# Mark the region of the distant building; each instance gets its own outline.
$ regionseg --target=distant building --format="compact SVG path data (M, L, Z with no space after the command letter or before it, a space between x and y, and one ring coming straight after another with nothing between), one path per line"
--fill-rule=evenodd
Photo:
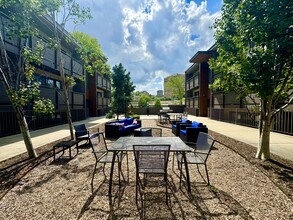
M150 95L147 91L142 91L141 94Z
M168 91L166 88L166 84L171 78L179 75L180 76L184 79L184 77L186 76L183 74L176 74L174 75L169 76L165 78L164 79L164 96L169 98L173 97L172 91L169 89ZM183 79L183 82L182 87L184 87L184 81Z
M163 90L157 90L157 95L158 97L162 97L163 95Z

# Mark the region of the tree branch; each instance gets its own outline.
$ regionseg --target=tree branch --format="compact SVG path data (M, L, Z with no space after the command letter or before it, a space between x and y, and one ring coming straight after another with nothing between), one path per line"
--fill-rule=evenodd
M278 109L273 112L273 115L275 115L290 105L293 101L293 92L290 92L292 93L288 96L292 96L287 103Z

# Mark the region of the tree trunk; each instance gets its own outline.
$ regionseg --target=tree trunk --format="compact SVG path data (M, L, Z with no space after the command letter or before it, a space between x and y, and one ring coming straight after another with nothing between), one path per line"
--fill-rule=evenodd
M61 40L64 35L63 31L62 30L60 34L56 24L56 15L54 11L52 14L55 34L55 39L57 43L57 59L59 74L60 72L61 81L63 89L64 101L66 114L69 128L70 132L70 135L71 139L74 139L73 128L73 124L71 115L69 98L67 89L68 87L66 84L64 69L62 56L61 45Z
M265 119L262 123L263 123L263 127L261 132L260 133L258 149L257 151L256 158L266 160L266 159L270 159L270 123L268 119Z
M272 116L271 100L265 100L267 101L262 101L261 112L260 124L259 129L259 142L257 151L256 158L264 160L270 159L270 132Z
M66 113L69 127L71 139L74 139L73 128L72 116L71 115L70 106L68 94L66 87L64 90L65 105L66 107Z
M68 123L70 132L70 135L71 139L74 139L73 128L73 124L71 115L69 98L66 84L65 79L64 69L63 64L61 48L61 40L58 39L58 49L57 47L59 69L63 90L64 99L65 105L65 109Z
M32 143L30 134L27 122L25 117L20 109L15 109L15 110L17 117L18 122L23 138L27 151L29 158L36 158L37 156L37 154L34 148Z

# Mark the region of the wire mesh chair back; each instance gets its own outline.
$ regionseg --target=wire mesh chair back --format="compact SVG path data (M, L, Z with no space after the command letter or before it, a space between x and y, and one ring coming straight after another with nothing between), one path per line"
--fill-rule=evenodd
M104 134L99 132L90 136L90 144L92 148L94 156L95 156L96 161L98 161L106 154L108 150L107 148L107 144L105 140L104 135Z
M134 152L134 156L137 170L137 172L142 173L153 173L162 174L167 172L167 167L169 159L170 145L134 145L133 148Z
M145 136L152 137L162 137L162 128L161 128L146 127L142 128L139 130L141 131L140 136L142 136L147 137Z
M198 165L204 165L206 174L207 180L208 185L210 185L209 176L208 174L207 163L206 163L211 151L213 146L215 142L214 138L208 134L203 132L200 132L196 143L195 151L191 153L186 154L186 159L188 164L196 164L199 173L202 177L203 178L199 169ZM182 173L183 156L179 153L177 156L177 160L180 164L179 168L180 170L180 185L181 187Z
M164 176L165 187L166 193L166 203L168 203L168 191L167 168L169 159L170 145L165 145L161 144L163 145L133 145L133 149L136 167L136 204L138 201L138 192L140 192L141 198L143 197L141 191L144 187L140 178L140 174L143 174L145 178L147 174L152 174L160 175ZM143 199L142 202L142 207L143 205Z
M106 176L105 171L105 164L108 163L112 163L113 161L113 152L109 152L107 146L106 140L103 132L98 132L96 133L91 135L89 141L93 151L96 161L92 177L91 183L92 193L93 191L93 184L94 178L97 168L98 163L102 163L103 165L103 172L104 176ZM122 176L123 180L125 180L124 176L121 170L121 166L122 160L125 155L123 152L118 154L117 154L114 162L118 162L118 168L119 184L120 186L120 173ZM127 160L127 170L128 168L128 158Z
M205 156L204 160L206 160L209 155L210 152L214 143L214 138L208 134L206 133L200 132L198 136L198 138L196 143L195 152L199 153L203 153L204 154L201 154Z

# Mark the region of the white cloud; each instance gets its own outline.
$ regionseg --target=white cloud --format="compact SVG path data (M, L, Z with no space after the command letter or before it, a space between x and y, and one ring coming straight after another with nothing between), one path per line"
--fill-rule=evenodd
M206 50L214 43L213 36L213 32L209 27L213 23L215 16L219 16L219 12L213 14L207 9L208 1L201 1L199 5L192 1L188 4L183 0L145 0L141 1L133 0L101 0L97 1L93 0L79 0L80 5L87 6L91 8L93 19L85 24L77 26L76 29L88 33L93 37L98 38L104 52L109 59L109 64L113 66L120 63L130 72L132 80L136 86L136 90L146 90L153 94L159 89L163 89L163 78L171 74L182 73L191 65L188 61L198 50ZM213 0L218 4L222 0Z

